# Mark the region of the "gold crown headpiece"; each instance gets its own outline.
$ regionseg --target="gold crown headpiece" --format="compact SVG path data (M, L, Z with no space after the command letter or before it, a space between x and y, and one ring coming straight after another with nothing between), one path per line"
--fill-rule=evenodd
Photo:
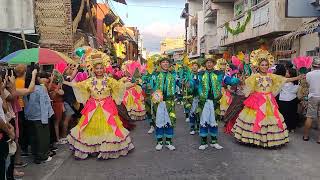
M258 66L261 61L265 59L267 59L270 65L273 65L274 63L274 56L272 56L272 55L269 51L261 49L257 49L257 50L251 52L250 57L250 61L254 66Z
M224 66L228 66L227 60L223 58L219 58L221 59L217 59L217 62L214 68L216 70L221 70L221 65L224 64L226 65Z
M97 64L101 64L106 67L110 65L111 64L111 60L109 56L102 52L95 49L96 50L94 50L86 56L85 62L88 69L91 70L92 70L95 65Z

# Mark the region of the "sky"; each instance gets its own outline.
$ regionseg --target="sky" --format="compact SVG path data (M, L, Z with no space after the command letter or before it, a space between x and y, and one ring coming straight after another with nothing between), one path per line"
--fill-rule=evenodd
M144 43L144 47L150 52L160 52L160 41L167 37L175 37L184 35L184 20L180 18L181 13L185 4L185 0L126 0L128 5L126 6L111 0L109 0L112 8L121 18L124 22L126 26L138 27L138 28L142 35Z

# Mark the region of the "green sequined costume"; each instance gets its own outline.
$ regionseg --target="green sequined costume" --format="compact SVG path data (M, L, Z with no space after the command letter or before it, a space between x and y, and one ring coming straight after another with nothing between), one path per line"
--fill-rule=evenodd
M153 116L152 109L151 98L152 90L154 83L153 77L153 73L151 74L148 73L143 76L142 77L142 86L144 91L146 95L145 100L146 114L146 118L148 121L150 126L155 126L155 118Z
M153 91L160 90L163 94L163 98L167 112L165 113L158 113L157 115L157 111L166 111L162 107L163 103L154 104L153 108L153 112L156 116L155 120L156 130L156 136L158 143L162 141L163 138L166 138L166 141L171 142L171 140L174 134L173 129L174 128L176 123L175 104L176 80L176 74L173 72L159 72L153 75L154 82ZM164 119L168 120L169 122L165 121L164 123ZM169 117L168 118L165 114L167 113ZM161 108L158 108L159 105Z

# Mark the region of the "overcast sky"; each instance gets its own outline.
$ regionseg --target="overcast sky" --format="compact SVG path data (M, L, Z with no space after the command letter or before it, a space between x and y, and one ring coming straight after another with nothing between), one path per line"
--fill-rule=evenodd
M138 27L143 37L144 45L148 51L153 52L158 52L160 49L160 41L165 37L169 37L184 36L184 20L180 18L181 13L184 6L185 0L126 0L128 5L128 6L123 5L115 2L111 0L111 5L116 12L123 20L127 26L133 26ZM167 8L172 7L174 8Z

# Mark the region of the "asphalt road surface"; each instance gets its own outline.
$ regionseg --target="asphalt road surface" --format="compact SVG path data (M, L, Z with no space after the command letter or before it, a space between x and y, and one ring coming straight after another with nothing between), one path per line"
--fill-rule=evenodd
M320 180L320 145L316 144L315 131L309 142L302 141L302 134L300 130L290 135L290 143L286 146L280 149L270 150L244 146L239 144L230 136L220 132L219 139L219 143L225 148L221 150L209 148L204 151L198 150L199 142L198 136L189 136L188 125L185 121L182 107L177 107L177 125L175 132L174 144L176 148L175 152L164 148L160 153L155 150L155 145L154 135L147 135L148 127L147 122L136 122L137 128L131 134L134 140L135 150L130 153L126 156L118 159L106 160L97 160L93 158L81 161L74 159L67 145L60 146L57 154L51 162L44 164L38 165L31 163L24 169L26 175L22 180L119 180L123 179L134 180L169 180L181 179L200 180L204 179L221 180Z

